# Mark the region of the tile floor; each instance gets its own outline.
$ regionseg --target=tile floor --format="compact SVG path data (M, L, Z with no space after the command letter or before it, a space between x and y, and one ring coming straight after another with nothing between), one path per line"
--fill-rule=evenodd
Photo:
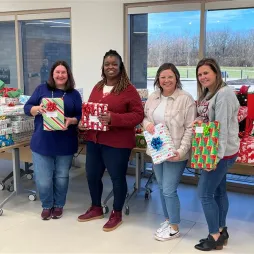
M144 253L180 253L184 254L195 253L201 253L193 248L200 238L207 236L207 228L199 200L197 199L196 186L180 185L179 192L182 207L181 212L182 219L181 226L181 237L167 242L159 242L153 239L153 233L163 219L163 215L159 198L159 191L155 182L152 186L153 192L149 201L144 199L144 192L140 193L131 200L130 207L130 216L123 216L124 222L117 230L109 233L102 231L102 227L107 220L108 213L104 219L83 223L77 222L77 216L89 207L90 201L88 189L83 169L73 168L71 172L70 186L64 216L59 220L41 221L40 216L41 209L39 201L29 201L25 193L16 197L4 206L4 212L0 219L0 253L49 253L129 253L133 254ZM247 253L254 253L254 204L254 196L235 193L229 193L230 203L230 208L228 216L228 224L230 236L229 245L217 253ZM0 180L11 168L11 162L1 160L0 171ZM111 186L109 177L105 174L104 181L104 197L110 192ZM23 179L24 186L28 188L34 188L33 181ZM133 190L134 177L128 176L129 190ZM9 193L5 190L0 192L1 202ZM112 206L112 198L108 203L110 209Z

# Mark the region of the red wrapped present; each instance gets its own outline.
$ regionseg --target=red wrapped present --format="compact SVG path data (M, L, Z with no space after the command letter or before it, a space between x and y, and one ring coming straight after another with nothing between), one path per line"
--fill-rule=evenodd
M248 137L244 137L246 138L241 139L240 143L240 147L238 157L236 161L236 162L241 163L254 163L254 137L250 136Z
M101 123L98 118L98 116L104 113L107 113L108 111L108 105L99 103L86 102L82 104L82 114L81 123L85 128L93 130L106 131L109 129L108 125L106 124Z
M252 119L253 121L254 117L254 93L248 93L247 99L248 113L248 118Z
M244 120L248 115L248 107L246 106L240 106L238 113L238 122L240 122Z

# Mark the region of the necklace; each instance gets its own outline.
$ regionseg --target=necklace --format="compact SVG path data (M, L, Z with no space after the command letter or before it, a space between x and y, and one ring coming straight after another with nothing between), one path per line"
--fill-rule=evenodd
M62 100L66 94L66 93L65 91L62 97ZM52 98L54 98L54 94L52 89Z

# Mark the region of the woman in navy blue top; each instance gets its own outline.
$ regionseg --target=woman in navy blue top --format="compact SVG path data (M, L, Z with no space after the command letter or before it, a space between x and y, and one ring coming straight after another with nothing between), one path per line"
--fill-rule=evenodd
M71 167L73 157L78 149L77 125L81 117L81 110L82 102L81 97L78 91L74 89L75 84L71 70L67 63L63 61L57 61L51 68L49 79L47 83L38 86L24 107L25 114L35 116L35 128L30 145L32 152L35 176L35 180L42 204L43 210L40 217L44 220L52 218L56 219L61 217L63 213L63 208L65 204L69 180L69 171ZM47 131L43 129L43 119L42 115L43 109L42 98L63 98L64 104L65 130Z

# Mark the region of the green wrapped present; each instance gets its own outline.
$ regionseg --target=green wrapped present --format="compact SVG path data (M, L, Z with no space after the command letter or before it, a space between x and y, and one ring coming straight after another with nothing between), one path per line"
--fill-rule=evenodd
M145 138L142 134L136 134L136 147L141 148L146 148L147 146L147 144Z
M45 131L50 131L61 130L65 129L64 107L64 102L62 98L44 98L42 99L43 107L43 111L44 111L42 115L43 117L43 126Z
M215 121L214 122L202 123L196 123L193 129L194 129L194 133L192 141L192 151L191 164L191 168L200 169L206 168L209 169L215 169L217 165L217 160L219 140L219 132L220 126L219 122Z

